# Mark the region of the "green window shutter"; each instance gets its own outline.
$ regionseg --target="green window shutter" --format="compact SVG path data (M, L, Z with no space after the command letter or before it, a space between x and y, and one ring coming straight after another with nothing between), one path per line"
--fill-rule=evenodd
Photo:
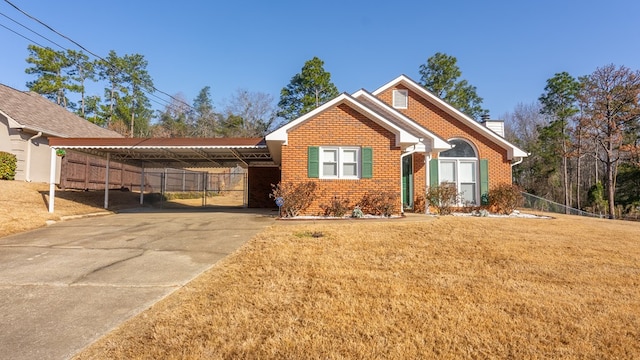
M479 163L480 165L480 183L481 205L488 205L489 201L488 197L489 185L489 180L488 159L481 159Z
M430 187L436 187L439 185L438 164L439 166L438 160L439 159L431 159L429 163Z
M361 149L362 165L362 178L373 178L373 149L369 147L364 147Z
M309 146L308 149L308 178L319 178L319 158L320 156L319 151L319 147L315 146Z

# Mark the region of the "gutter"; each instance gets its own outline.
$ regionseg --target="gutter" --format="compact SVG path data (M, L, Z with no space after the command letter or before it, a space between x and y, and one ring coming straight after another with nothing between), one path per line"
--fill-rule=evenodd
M42 131L39 131L38 133L27 140L27 153L26 162L25 177L25 181L30 182L31 182L30 174L31 164L31 155L32 141L38 138L43 136Z

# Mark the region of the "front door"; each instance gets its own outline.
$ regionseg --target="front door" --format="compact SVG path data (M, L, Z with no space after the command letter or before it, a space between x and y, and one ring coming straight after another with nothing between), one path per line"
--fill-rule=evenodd
M413 155L409 155L402 158L402 200L404 209L409 209L413 208Z

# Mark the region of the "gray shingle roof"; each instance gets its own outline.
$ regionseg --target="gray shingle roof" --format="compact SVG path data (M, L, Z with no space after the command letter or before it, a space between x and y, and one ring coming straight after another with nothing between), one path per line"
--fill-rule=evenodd
M22 128L33 131L42 131L45 135L57 137L121 137L123 136L115 132L98 126L68 111L62 107L53 103L36 93L20 91L2 84L0 84L0 111L8 116Z

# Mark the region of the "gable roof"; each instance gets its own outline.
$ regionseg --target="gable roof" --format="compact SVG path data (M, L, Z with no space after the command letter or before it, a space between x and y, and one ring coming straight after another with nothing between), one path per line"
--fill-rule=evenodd
M386 117L368 107L347 93L342 94L315 109L268 134L265 139L276 163L280 163L281 159L281 150L280 145L286 145L288 141L288 131L300 125L310 119L332 107L346 104L371 120L377 123L394 134L396 138L396 145L400 146L401 144L412 145L420 142L419 137L400 126Z
M433 133L419 124L380 100L365 90L361 89L353 94L353 97L357 99L366 105L371 109L378 112L383 116L394 119L398 125L415 134L420 138L422 143L429 142L431 149L428 151L441 151L451 149L451 145L445 140L439 136Z
M453 117L475 130L503 148L507 150L509 159L528 157L528 153L511 143L494 132L458 110L423 87L411 79L404 75L400 75L372 93L376 96L392 87L402 84L423 98L432 103Z
M94 124L72 113L60 106L55 104L36 93L20 91L0 83L0 113L8 119L9 127L22 129L37 132L41 132L47 136L60 137L122 137L122 135Z

